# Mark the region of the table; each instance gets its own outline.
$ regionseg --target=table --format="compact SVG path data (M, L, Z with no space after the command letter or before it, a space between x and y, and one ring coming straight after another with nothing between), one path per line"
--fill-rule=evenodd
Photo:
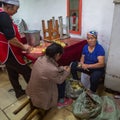
M73 61L80 60L81 55L83 46L87 43L87 41L82 39L76 38L70 38L62 40L63 41L68 45L64 48L64 52L62 56L58 62L59 65L68 65ZM24 52L24 56L28 57L26 58L33 61L31 62L35 62L38 57L44 55L42 52L42 49L46 47L52 43L45 42L43 45L44 46L38 46L36 47L37 51L38 52L33 52L33 51L30 53L29 54L25 53Z

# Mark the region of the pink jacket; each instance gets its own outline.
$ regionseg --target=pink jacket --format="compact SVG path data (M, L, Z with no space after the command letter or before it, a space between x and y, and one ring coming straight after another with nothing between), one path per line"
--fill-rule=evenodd
M32 101L33 105L39 108L45 109L46 110L57 105L58 95L58 93L57 84L61 84L62 82L66 80L67 77L70 73L63 70L63 67L58 67L57 63L52 59L47 58L49 57L44 56L39 58L38 58L34 65L33 66L30 80L27 87L26 92L30 97Z

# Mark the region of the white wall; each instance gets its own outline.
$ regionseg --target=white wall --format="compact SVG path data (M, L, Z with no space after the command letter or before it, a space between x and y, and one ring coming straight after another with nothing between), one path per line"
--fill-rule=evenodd
M90 30L97 30L99 35L98 38L99 42L102 44L105 49L106 53L106 55L107 57L109 44L111 33L112 24L113 14L113 9L114 7L113 0L82 0L83 4L82 5L82 34L80 35L71 35L71 36L83 38L86 38L86 32L88 32ZM33 29L42 30L42 26L41 21L42 19L46 20L50 19L54 16L57 20L58 18L58 16L63 16L64 20L64 24L65 22L65 18L67 14L66 8L67 10L67 4L66 6L67 1L65 0L20 0L20 8L18 12L15 17L19 17L24 19L29 29ZM41 33L42 35L42 32Z
M120 93L120 0L116 0L114 1L119 1L118 4L115 4L114 15L112 31L110 43L109 53L108 58L106 72L105 81L105 85L106 87L116 91L119 91Z
M23 18L27 24L29 28L29 29L33 29L42 30L42 25L41 20L46 20L50 19L54 16L57 20L58 16L62 16L65 17L66 15L66 4L65 0L59 0L61 1L55 0L20 0L20 8L17 15L18 16Z

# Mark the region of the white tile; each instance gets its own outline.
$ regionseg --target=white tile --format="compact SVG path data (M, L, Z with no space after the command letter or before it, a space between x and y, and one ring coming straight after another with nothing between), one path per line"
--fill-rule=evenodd
M13 113L23 102L24 104L24 101L28 98L26 97L14 103L5 109L4 110L4 111L9 118L11 120L19 120L23 117L21 116L25 116L24 115L29 109L29 105L28 105L18 113L16 115Z
M1 97L0 102L0 108L3 109L15 102L17 100L14 94L14 92L8 92L10 88L11 89L12 88L11 84L9 82L5 82L5 83L1 85L0 90L0 99Z
M15 92L13 91L9 92L10 89L13 89L13 87L12 87L8 78L7 72L1 72L0 70L0 99L1 97L0 102L0 108L3 109L4 109L12 104L17 101L16 97L15 96ZM20 83L24 90L26 88L26 84L25 81L24 81L22 76L20 76L19 79Z
M4 113L0 110L0 119L3 120L9 120Z

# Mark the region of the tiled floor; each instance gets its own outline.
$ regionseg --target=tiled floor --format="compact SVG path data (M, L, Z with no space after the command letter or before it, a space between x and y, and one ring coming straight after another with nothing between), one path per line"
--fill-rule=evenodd
M24 103L24 101L28 98L26 97L22 98L24 99L18 100L17 100L15 96L14 91L10 90L12 89L12 87L8 79L7 72L0 69L0 120L20 120L22 116L26 113L27 110L28 112L29 106L29 105L27 106L21 111L16 115L13 114L13 111L17 109L20 105ZM60 109L56 108L52 109L45 117L44 120L50 120L51 117L51 120L64 120L64 117L67 120L76 120L76 119L73 115L71 111L70 112L71 108L69 107L64 108ZM26 84L23 79L21 75L20 78L20 83L21 83L23 88L27 87L26 86ZM38 116L37 116L32 120L39 120Z
M13 114L13 111L17 109L27 98L27 97L22 98L24 99L18 100L16 99L14 93L15 92L11 90L12 88L10 83L8 79L7 72L0 69L0 120L20 120L22 116L26 113L27 110L28 112L29 106L26 107L16 115ZM77 120L74 116L71 111L71 106L66 107L61 109L55 108L50 111L45 117L44 120ZM102 85L100 88L100 90L98 90L99 95L103 95L107 93L103 91L105 90L104 89ZM26 84L23 79L21 75L20 78L20 82L22 85L25 90ZM38 116L37 116L32 120L39 120Z
M0 69L0 119L3 120L20 120L21 113L15 116L14 116L12 112L13 112L13 110L17 108L17 107L23 103L26 98L20 99L22 100L17 100L15 96L14 91L13 91L10 83L8 79L7 72L5 71L1 71ZM24 89L26 85L26 84L22 79L21 75L20 77L20 82L22 85Z

